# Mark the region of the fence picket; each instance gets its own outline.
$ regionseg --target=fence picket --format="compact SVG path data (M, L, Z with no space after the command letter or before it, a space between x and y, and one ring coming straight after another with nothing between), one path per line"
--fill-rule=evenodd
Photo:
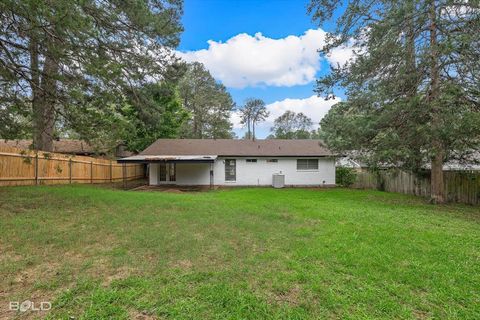
M412 173L403 171L397 173L393 170L382 170L376 174L366 170L357 171L357 179L352 187L362 189L379 189L380 181L383 178L385 191L416 195L426 197L430 196L431 192L429 175L425 176L418 176ZM444 171L445 190L446 196L449 201L470 204L480 204L480 171Z
M111 160L82 156L74 156L56 153L45 153L28 150L24 150L7 146L0 146L0 186L28 185L82 183L106 183L118 181L118 178L125 180L132 180L144 177L145 171L143 164L133 164L132 170L122 172L118 172L117 168L123 167Z

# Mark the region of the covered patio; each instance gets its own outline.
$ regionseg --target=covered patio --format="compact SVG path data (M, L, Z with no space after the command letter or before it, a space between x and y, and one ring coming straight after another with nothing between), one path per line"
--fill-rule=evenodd
M215 155L207 155L181 156L177 155L167 156L159 156L137 155L117 160L120 163L144 163L148 165L149 186L156 186L169 185L188 186L197 185L214 187L214 173L213 166L217 156Z

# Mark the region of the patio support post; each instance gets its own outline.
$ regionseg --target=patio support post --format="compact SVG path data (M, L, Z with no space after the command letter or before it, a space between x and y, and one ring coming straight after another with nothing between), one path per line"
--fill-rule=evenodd
M69 170L69 184L72 184L72 159L70 156L68 164Z
M122 170L123 184L123 188L126 189L127 187L127 178L126 176L127 172L127 168L125 163L123 163L122 166Z
M210 189L213 189L214 183L214 176L213 163L210 163Z
M38 185L39 183L39 163L38 150L37 153L35 155L35 173L34 171L35 177L35 185Z

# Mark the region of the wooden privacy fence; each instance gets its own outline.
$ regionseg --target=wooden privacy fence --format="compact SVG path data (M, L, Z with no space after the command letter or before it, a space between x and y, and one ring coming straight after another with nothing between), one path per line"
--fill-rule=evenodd
M426 197L431 195L430 172L426 171L420 175L395 169L385 169L375 173L365 170L358 172L356 181L352 186L353 188L370 189L376 189L391 192L396 192ZM447 201L471 204L480 204L480 171L444 171L445 191Z
M104 183L123 182L124 184L129 180L139 179L145 176L145 170L143 164L119 164L114 160L102 159L85 156L75 156L63 154L38 151L23 150L7 146L0 146L0 186L55 184L88 183Z

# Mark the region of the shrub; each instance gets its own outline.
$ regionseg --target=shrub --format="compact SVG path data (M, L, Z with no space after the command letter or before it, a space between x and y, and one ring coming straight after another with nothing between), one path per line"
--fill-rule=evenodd
M341 186L344 187L348 187L352 185L356 180L356 175L357 177L355 170L351 168L341 167L337 167L336 170L336 184Z

